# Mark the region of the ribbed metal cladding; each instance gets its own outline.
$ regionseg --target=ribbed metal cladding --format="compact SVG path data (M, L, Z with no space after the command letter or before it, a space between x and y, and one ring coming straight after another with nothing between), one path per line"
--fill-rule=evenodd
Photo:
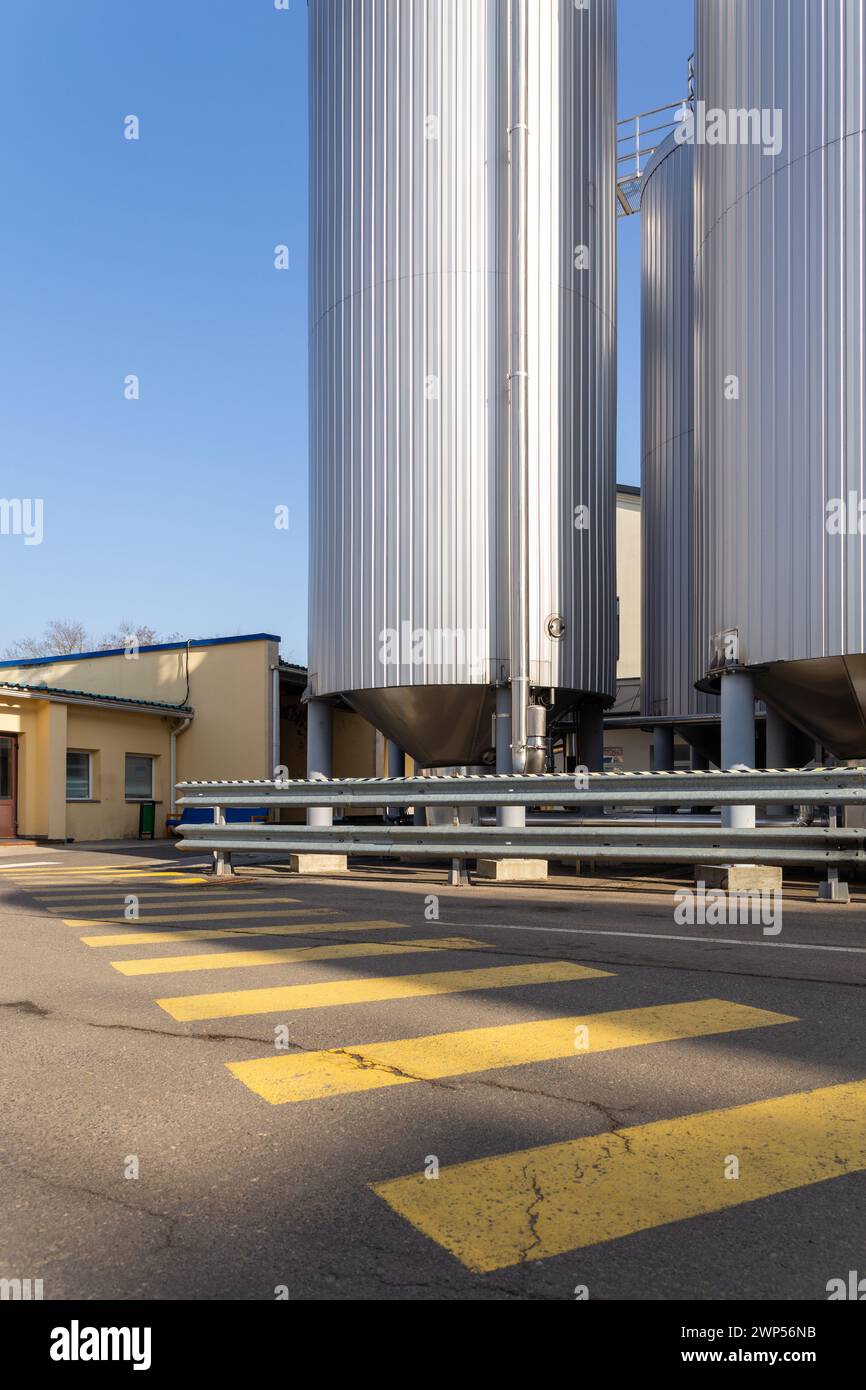
M804 661L864 652L864 537L828 535L825 520L828 501L864 492L864 431L866 427L866 159L864 148L866 30L863 0L696 0L697 95L709 108L782 110L782 149L774 156L753 145L698 145L696 149L696 486L698 643L696 674L703 676L711 665L714 634L737 629L740 661L749 664ZM726 400L725 380L735 375L739 382L739 400ZM780 680L803 680L803 672L780 667ZM806 701L797 721L811 728Z
M444 718L444 705L425 705L421 687L471 687L487 701L490 682L509 676L508 531L509 256L508 5L498 0L311 0L311 483L310 672L314 694L347 693L384 731L406 740L406 724ZM542 686L609 696L615 688L615 8L613 0L597 0L584 12L568 0L528 4L529 352L529 606L532 679ZM565 618L566 636L556 641L546 630L553 616ZM574 528L578 506L589 507L589 531ZM589 269L575 269L577 247L587 246ZM447 760L460 762L460 751L449 744Z
M642 490L643 635L642 713L650 715L681 716L718 711L718 699L695 690L693 551L694 392L693 239L693 146L678 143L672 135L662 144L645 172L641 196L642 282Z

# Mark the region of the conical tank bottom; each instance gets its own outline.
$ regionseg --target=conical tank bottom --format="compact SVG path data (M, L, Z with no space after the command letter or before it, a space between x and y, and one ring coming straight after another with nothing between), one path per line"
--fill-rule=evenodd
M495 709L495 693L492 687L469 685L421 685L415 686L381 688L343 693L346 702L384 735L396 743L421 767L466 766L492 760L493 738L492 719Z
M756 689L792 724L822 744L839 759L856 759L866 756L866 654L847 655L798 661L772 663L756 671Z

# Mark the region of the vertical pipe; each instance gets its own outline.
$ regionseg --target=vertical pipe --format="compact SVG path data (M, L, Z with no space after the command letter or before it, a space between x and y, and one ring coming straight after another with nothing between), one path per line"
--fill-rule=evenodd
M312 699L307 702L307 778L332 778L333 718L333 706L325 700ZM321 828L331 827L333 823L333 809L329 807L310 807L307 811L307 824Z
M653 772L674 772L674 731L672 726L656 726L653 731Z
M512 773L512 697L508 686L499 686L496 691L495 745L496 757L496 774L508 775ZM520 830L525 826L525 807L518 806L497 807L497 825Z
M733 670L723 674L721 682L721 748L722 770L726 771L738 766L755 767L755 701L754 676L747 670ZM753 828L756 823L755 806L727 806L722 811L722 825L734 828Z
M278 663L272 667L272 690L271 694L272 702L271 749L271 778L275 779L277 775L277 768L281 766L280 708L280 669Z
M510 106L509 137L510 172L509 195L509 237L510 245L508 290L511 340L509 382L510 419L509 454L510 541L509 546L510 584L510 665L512 708L512 771L524 773L527 759L527 724L530 699L529 626L528 425L528 201L527 178L528 146L528 29L527 0L510 0L509 12Z

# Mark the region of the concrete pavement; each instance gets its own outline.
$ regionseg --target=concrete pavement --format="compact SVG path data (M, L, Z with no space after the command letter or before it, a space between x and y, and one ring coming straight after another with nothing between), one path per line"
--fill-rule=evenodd
M208 879L190 859L158 845L5 852L0 858L1 1278L43 1278L45 1298L169 1298L310 1299L575 1299L826 1299L826 1283L864 1265L866 1243L866 934L862 891L849 907L816 907L805 884L786 896L782 932L770 938L756 925L682 925L674 919L674 882L559 879L539 889L448 888L440 871L359 869L347 880L301 880L253 867L225 886Z

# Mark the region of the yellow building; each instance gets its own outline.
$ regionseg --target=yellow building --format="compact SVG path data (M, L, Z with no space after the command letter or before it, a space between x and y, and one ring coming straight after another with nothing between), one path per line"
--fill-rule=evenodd
M251 636L195 641L0 664L0 838L18 835L56 841L121 839L138 834L140 803L156 803L155 834L164 835L174 781L211 777L241 779L273 776L277 693L282 682L292 686L291 667L279 667L279 639L266 633Z

